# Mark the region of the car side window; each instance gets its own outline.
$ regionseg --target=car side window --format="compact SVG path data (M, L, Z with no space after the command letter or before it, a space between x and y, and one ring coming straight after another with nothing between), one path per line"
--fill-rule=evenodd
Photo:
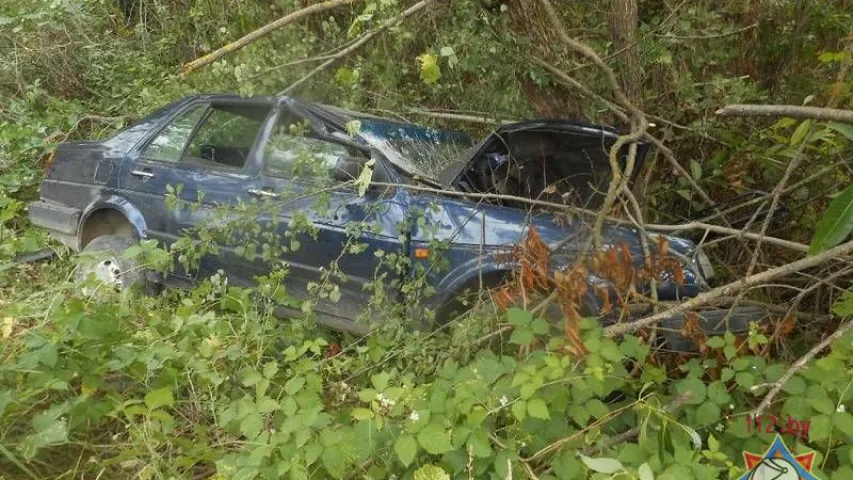
M348 149L343 145L310 136L310 130L307 125L290 115L281 115L265 148L264 155L265 173L275 177L306 181L314 183L329 183L334 180L333 171L338 159L349 155Z
M189 138L195 126L207 108L207 104L200 104L191 107L180 114L157 135L144 149L140 155L144 158L158 161L175 163L179 161Z
M248 158L250 151L269 112L269 106L247 105L212 105L204 120L193 136L182 158L182 162L198 163L240 169L244 166Z

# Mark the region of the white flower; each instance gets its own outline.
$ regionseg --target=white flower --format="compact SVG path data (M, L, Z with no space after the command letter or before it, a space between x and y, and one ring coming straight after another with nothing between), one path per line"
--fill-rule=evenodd
M846 409L845 405L841 404L839 404L836 410L837 413L845 413Z
M417 422L419 420L419 416L418 412L413 410L410 414L408 418L413 422Z
M504 407L509 403L509 401L505 395L503 396L501 396L499 400L501 406Z
M725 430L725 427L721 424L716 424L718 425L714 428L719 432L721 432Z
M383 408L389 408L395 405L395 401L391 399L384 397L381 393L377 393L376 399L380 404Z
M729 407L730 410L734 410L735 408L736 407L732 404L730 404Z

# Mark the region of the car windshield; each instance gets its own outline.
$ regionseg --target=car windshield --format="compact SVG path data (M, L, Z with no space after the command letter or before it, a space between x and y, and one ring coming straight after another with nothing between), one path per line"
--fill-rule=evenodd
M410 174L432 179L438 178L439 172L454 160L459 160L462 154L473 145L472 140L464 134L451 131L434 129L417 125L368 117L359 119L360 125L359 135L381 151L388 159Z

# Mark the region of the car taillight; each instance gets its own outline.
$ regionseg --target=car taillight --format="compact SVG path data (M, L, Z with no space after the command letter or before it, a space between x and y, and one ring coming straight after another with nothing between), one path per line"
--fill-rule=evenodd
M43 172L46 177L48 173L55 155L55 152L51 152L46 156L44 161L43 164Z

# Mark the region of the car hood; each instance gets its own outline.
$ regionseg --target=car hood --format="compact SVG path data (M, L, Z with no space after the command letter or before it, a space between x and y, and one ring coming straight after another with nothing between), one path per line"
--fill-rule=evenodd
M599 204L610 180L609 150L621 134L614 128L571 121L547 119L512 123L498 128L478 145L467 152L465 157L445 167L438 178L443 188L474 193L491 193L550 201L594 208ZM640 170L648 145L639 141L632 177ZM626 145L619 154L624 168L628 150Z

